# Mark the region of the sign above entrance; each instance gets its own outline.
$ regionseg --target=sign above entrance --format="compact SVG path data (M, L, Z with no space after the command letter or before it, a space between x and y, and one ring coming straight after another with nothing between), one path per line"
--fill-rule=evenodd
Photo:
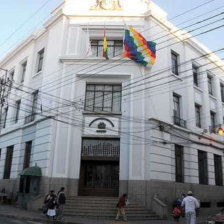
M119 120L118 118L110 117L85 117L84 135L90 136L88 135L99 136L109 136L107 135L114 136L118 136L119 134Z
M122 10L122 7L120 3L120 0L96 0L96 4L90 8L92 9L90 10Z

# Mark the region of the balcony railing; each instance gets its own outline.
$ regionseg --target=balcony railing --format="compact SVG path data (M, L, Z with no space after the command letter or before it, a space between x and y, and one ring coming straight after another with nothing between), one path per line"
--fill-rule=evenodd
M174 124L184 128L186 128L186 121L180 118L181 117L173 116L173 120Z
M35 114L31 114L25 117L25 124L27 124L35 120Z
M209 129L210 133L216 133L217 127L218 126L209 126Z

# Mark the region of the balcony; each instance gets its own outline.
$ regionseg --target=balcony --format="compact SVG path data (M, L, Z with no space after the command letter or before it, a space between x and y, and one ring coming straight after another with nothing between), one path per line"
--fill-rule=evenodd
M27 124L35 120L35 114L31 114L25 117L25 124Z
M174 124L181 127L186 128L186 121L180 118L181 117L173 116L173 120Z

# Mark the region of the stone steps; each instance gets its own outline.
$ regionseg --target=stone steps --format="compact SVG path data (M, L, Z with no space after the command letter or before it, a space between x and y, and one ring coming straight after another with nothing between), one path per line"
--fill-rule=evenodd
M64 215L71 216L84 217L101 218L110 219L114 219L116 215L117 211L116 205L118 201L118 198L100 197L86 197L83 196L79 197L71 197L67 199L66 204L64 211ZM128 217L128 219L135 220L158 220L159 218L155 213L150 210L145 209L144 207L137 204L130 204L126 209L126 213Z

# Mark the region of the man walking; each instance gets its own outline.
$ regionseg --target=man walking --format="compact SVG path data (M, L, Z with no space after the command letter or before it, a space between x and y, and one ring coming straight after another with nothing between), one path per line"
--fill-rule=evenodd
M65 192L64 194L65 188L63 187L61 187L60 191L59 191L57 196L58 212L58 219L62 219L63 218L63 214L64 206L66 201Z
M187 197L184 198L182 202L181 206L185 208L185 212L186 224L196 224L196 211L195 211L198 207L199 209L199 204L197 200L197 199L192 196L194 194L190 191L188 191Z
M119 220L120 215L122 215L124 221L127 221L127 218L125 213L125 209L127 197L127 194L123 194L119 199L118 203L117 204L118 212L116 217L115 220Z

